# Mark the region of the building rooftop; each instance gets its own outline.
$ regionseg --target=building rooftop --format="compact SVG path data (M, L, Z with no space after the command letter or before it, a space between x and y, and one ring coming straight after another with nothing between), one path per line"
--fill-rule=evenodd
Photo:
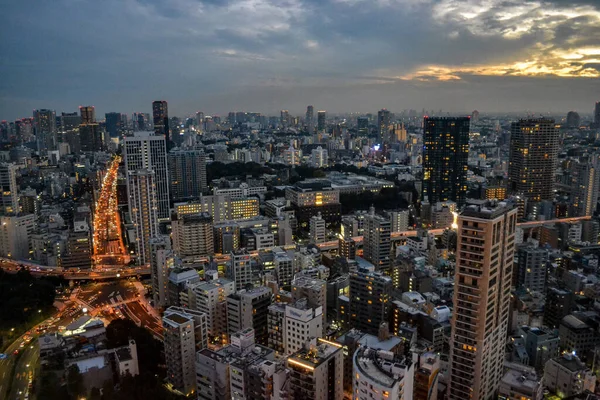
M163 321L167 322L165 323L170 323L171 321L175 324L171 324L171 325L176 327L182 324L186 323L190 321L190 318L184 316L177 313L173 313L163 317Z
M525 374L521 371L509 369L502 378L501 383L508 385L512 388L515 388L518 392L523 393L532 393L536 392L539 387L541 383L535 374Z
M315 341L313 340L309 348L303 348L289 357L288 358L288 363L310 368L315 368L319 365L327 360L337 352L342 350L342 345L337 343L328 341L324 339L319 338Z
M412 361L404 357L400 357L389 351L373 349L366 347L362 347L357 350L353 357L353 361L358 370L357 372L385 387L392 388L404 377L406 370L412 367Z
M514 204L509 201L483 200L469 200L469 202L461 214L461 216L485 219L494 219L514 208Z
M589 326L584 322L579 319L573 315L567 315L562 319L561 323L571 329L576 329L576 330L589 328Z
M587 369L584 363L580 361L580 360L577 356L567 353L560 357L558 357L551 360L555 362L572 372L582 371Z

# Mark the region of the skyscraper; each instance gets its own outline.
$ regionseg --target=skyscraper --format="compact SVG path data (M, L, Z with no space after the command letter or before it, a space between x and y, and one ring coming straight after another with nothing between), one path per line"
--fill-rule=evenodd
M168 162L170 178L170 192L173 200L179 201L197 198L208 188L206 174L206 156L204 152L197 150L187 150L173 149L168 155Z
M154 179L156 194L156 199L158 206L158 218L162 221L168 221L170 217L169 192L169 181L167 165L167 154L164 136L155 135L151 132L137 132L132 136L126 137L124 147L126 171L146 170L150 169L154 171L155 175Z
M161 235L156 237L150 238L149 242L151 258L150 261L152 289L153 293L154 307L159 308L166 306L167 302L169 269L174 266L173 253L171 250L171 243L170 238L166 235Z
M174 218L171 222L172 227L173 247L178 256L185 258L196 259L200 257L212 256L214 253L213 230L212 218L209 213L199 213L197 214L189 214Z
M373 266L367 267L359 267L358 271L350 274L350 281L349 298L350 296L349 317L350 325L366 333L377 335L381 323L387 321L389 312L391 292L393 288L393 283L391 278L380 272L375 272Z
M383 110L378 111L378 131L380 143L383 143L387 138L390 129L391 123L391 115L390 111L386 109L381 109Z
M244 249L240 249L242 250L231 252L231 259L226 269L226 277L235 282L235 290L238 291L246 288L247 285L252 283L252 271L250 254Z
M19 208L18 189L16 181L16 172L17 168L15 164L9 163L0 163L0 187L1 191L0 196L0 214L4 215L15 214L19 213Z
M36 136L38 151L43 152L55 149L57 142L57 136L56 115L55 111L46 109L42 109L38 110L34 110L33 116L34 120L35 136Z
M110 112L105 114L106 130L110 138L118 137L121 133L124 128L125 128L121 113L114 112Z
M284 128L285 128L289 127L290 121L289 111L287 110L281 110L280 113L280 125Z
M577 112L573 111L569 111L566 119L568 129L569 128L578 128L580 125L580 116Z
M512 123L511 130L511 136L508 177L508 190L512 193L521 193L528 199L533 201L552 200L559 141L559 134L554 119L525 119Z
M594 127L596 128L600 128L600 101L599 101L595 103L594 116Z
M308 105L310 106L307 106L306 117L305 116L306 122L307 130L310 135L314 132L314 108L312 105Z
M324 132L326 129L326 111L322 110L323 111L318 111L317 118L317 130L320 132Z
M369 121L368 117L358 117L357 120L357 131L359 135L367 135L369 131Z
M494 399L503 375L504 349L507 335L514 252L517 210L512 203L486 201L473 205L468 205L458 217L458 240L454 296L453 300L454 310L451 323L452 327L450 346L451 363L449 385L449 400L477 399L482 400Z
M106 148L105 142L101 131L98 123L90 123L88 124L81 124L79 127L79 140L81 148L81 151L86 151L93 152L105 150Z
M146 131L150 129L149 123L150 119L150 117L148 113L133 113L132 120L133 131Z
M150 239L159 234L157 208L155 177L155 171L141 169L127 172L127 181L129 201L129 208L136 235L136 253L138 257L138 264L143 265L151 262L151 254Z
M364 238L363 242L364 254L364 258L375 266L376 270L384 270L390 268L391 244L391 220L375 214L375 209L371 206L369 214L365 216L364 223Z
M95 107L93 106L80 106L79 108L81 119L81 124L92 124L96 122L95 111Z
M154 131L156 135L160 135L164 136L166 141L167 151L171 149L171 143L169 121L168 110L168 106L166 101L155 101L152 103L153 111L153 117Z
M571 205L572 209L570 215L577 216L591 216L596 208L600 187L600 160L598 154L592 154L594 155L582 157L572 163L571 172L572 183L571 184Z
M427 199L430 204L451 200L462 206L466 200L469 141L470 117L437 118L424 117L424 132L423 177L422 200Z

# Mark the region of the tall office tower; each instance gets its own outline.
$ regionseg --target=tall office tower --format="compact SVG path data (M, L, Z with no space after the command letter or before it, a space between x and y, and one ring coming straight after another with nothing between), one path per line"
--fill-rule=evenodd
M106 130L108 134L111 138L119 137L120 135L126 127L126 121L123 120L123 114L115 112L105 113L105 120Z
M159 234L159 228L157 208L155 176L155 172L151 170L134 170L127 173L127 181L129 201L129 210L136 234L136 253L138 257L138 264L143 265L151 262L151 249L149 243L150 239Z
M508 175L508 189L510 193L521 193L529 200L537 202L545 200L553 200L553 193L559 143L559 133L553 119L524 119L511 124L511 136Z
M390 218L391 222L391 228L392 232L402 232L408 230L410 214L410 210L399 210L397 211L393 211L388 214Z
M150 117L148 113L133 113L132 118L132 126L134 131L147 131L151 129L150 122Z
M451 324L452 328L450 343L451 366L448 392L450 400L478 399L483 400L495 399L503 373L504 351L507 333L515 242L515 232L517 216L517 210L512 203L488 201L473 205L468 205L458 217L458 229L456 269L453 303L455 306Z
M327 298L326 291L327 281L320 279L314 279L309 276L296 275L298 276L292 281L292 297L293 301L297 301L306 298L308 307L315 309L322 307L322 310L327 310ZM322 324L323 332L326 333L326 311L324 311L322 315L323 320Z
M323 318L322 314L327 311L321 307L314 309L308 306L306 297L291 304L285 305L285 312L284 325L278 329L283 329L284 333L284 350L285 354L291 354L299 350L304 346L306 342L313 338L320 338L323 334L323 327L322 329Z
M424 117L424 133L423 140L425 149L423 156L423 173L422 200L428 200L430 204L451 200L457 203L460 208L466 201L469 141L470 117L448 118L436 118Z
M548 266L548 249L537 247L529 244L525 244L518 247L516 254L515 271L517 274L517 287L525 288L529 292L535 292L542 294L546 294L546 273Z
M174 254L171 250L171 243L170 238L166 235L161 235L149 239L149 243L151 258L150 257L151 277L154 306L157 308L165 307L167 305L168 293L168 280L170 271L174 266Z
M309 222L310 234L310 241L315 244L324 243L326 240L326 222L322 217L320 213L318 215L311 217Z
M0 188L2 191L0 194L0 214L4 215L15 214L19 213L19 206L18 189L16 181L16 172L17 168L15 164L9 163L0 163Z
M0 257L16 259L26 259L30 257L30 239L36 225L35 220L35 215L31 214L20 215L4 216L0 216Z
M340 400L344 399L343 384L343 352L342 345L319 338L311 341L310 345L300 350L287 359L287 366L290 371L289 392L291 400Z
M318 148L312 150L311 155L311 163L314 168L320 168L327 167L328 163L328 150L324 149L320 146L316 147Z
M235 292L235 285L233 281L221 278L190 285L188 285L188 294L190 301L189 308L205 313L207 316L207 328L209 333L213 339L217 338L223 343L227 342L227 297Z
M94 106L80 106L79 108L81 119L81 124L92 124L96 123L95 108Z
M165 137L165 141L167 149L167 152L171 147L170 128L169 123L168 106L166 101L155 101L152 103L153 113L153 117L154 131L156 135L160 135Z
M81 123L81 118L79 114L77 112L69 113L62 112L61 115L61 128L62 132L72 130L78 127Z
M34 110L33 116L35 133L38 151L43 152L55 149L57 144L57 136L56 115L55 111L46 109L42 109L38 110Z
M315 133L314 132L315 125L314 116L314 107L311 105L307 106L307 107L305 119L307 130L309 134Z
M594 118L594 127L596 128L600 128L600 101L599 101L595 103Z
M172 227L173 247L177 255L183 259L189 258L195 260L202 257L212 256L214 253L213 227L211 215L207 213L199 213L197 214L190 214L179 217L175 216L171 223Z
M164 339L163 339L167 369L167 381L171 384L173 388L181 393L185 396L192 396L196 391L196 372L195 357L196 351L206 347L206 344L202 345L206 338L206 315L192 310L182 309L177 307L173 307L166 310L162 320ZM201 339L203 335L202 330L204 327L204 339Z
M369 131L369 119L366 117L358 117L357 120L357 131L359 135L367 135Z
M290 119L289 112L288 110L281 110L280 113L280 125L284 128L285 128L289 127L290 123Z
M235 282L235 290L238 291L246 288L246 286L252 283L252 274L250 254L244 249L239 249L241 250L231 252L231 259L226 268L226 277Z
M375 209L371 206L369 214L365 216L364 223L364 238L363 243L364 253L363 257L374 265L377 271L381 270L385 270L389 268L391 264L390 258L391 256L391 220L375 214Z
M595 211L598 199L600 187L600 160L598 154L582 157L578 160L574 161L571 168L571 175L572 179L571 188L572 197L571 204L572 209L570 215L577 216L591 216Z
M290 258L286 252L282 250L280 251L273 248L274 258L274 269L277 281L280 288L287 288L291 286L295 271L292 258Z
M206 156L203 151L195 150L186 150L174 149L168 153L168 163L170 178L170 191L171 195L175 201L197 198L208 189L206 173Z
M317 112L317 131L320 132L324 132L326 129L326 111L322 110Z
M393 283L391 278L375 271L372 266L359 268L356 272L350 274L350 284L349 295L350 301L349 314L350 325L363 332L378 335L381 323L387 321L389 312L391 292L393 288Z
M381 109L383 110L378 111L378 134L381 145L387 138L391 125L391 115L390 111L386 109Z
M397 355L389 351L370 348L367 346L362 346L357 349L352 357L353 369L354 373L353 380L353 400L384 400L388 399L407 400L413 400L413 391L415 371L416 367L411 356Z
M268 345L268 309L271 304L272 292L269 288L262 286L247 290L241 290L227 297L227 330L230 336L239 331L250 328L254 330L257 343L264 345Z
M580 116L577 112L573 111L569 111L567 115L566 122L568 128L579 128L581 119L580 120Z
M81 124L79 127L79 139L81 151L87 151L91 152L102 151L106 149L106 145L103 136L98 123L91 123L89 124Z
M142 169L145 170L151 169L155 172L156 198L158 209L158 217L160 221L168 221L170 217L169 190L169 181L167 163L167 154L165 141L165 137L155 135L151 132L137 132L132 136L125 137L125 165L128 172Z

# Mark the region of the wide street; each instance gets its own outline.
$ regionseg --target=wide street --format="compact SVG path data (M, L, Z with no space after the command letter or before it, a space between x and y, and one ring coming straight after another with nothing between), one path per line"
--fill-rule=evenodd
M32 399L32 395L30 385L39 372L39 351L37 341L29 345L25 346L20 357L19 357L13 380L11 393L7 399Z

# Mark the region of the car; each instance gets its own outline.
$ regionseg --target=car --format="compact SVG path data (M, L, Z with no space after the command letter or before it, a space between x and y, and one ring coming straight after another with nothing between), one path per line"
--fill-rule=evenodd
M19 354L19 350L17 348L13 353L14 355L18 355Z
M2 360L8 358L8 356L6 354L2 353L0 353L0 360Z

